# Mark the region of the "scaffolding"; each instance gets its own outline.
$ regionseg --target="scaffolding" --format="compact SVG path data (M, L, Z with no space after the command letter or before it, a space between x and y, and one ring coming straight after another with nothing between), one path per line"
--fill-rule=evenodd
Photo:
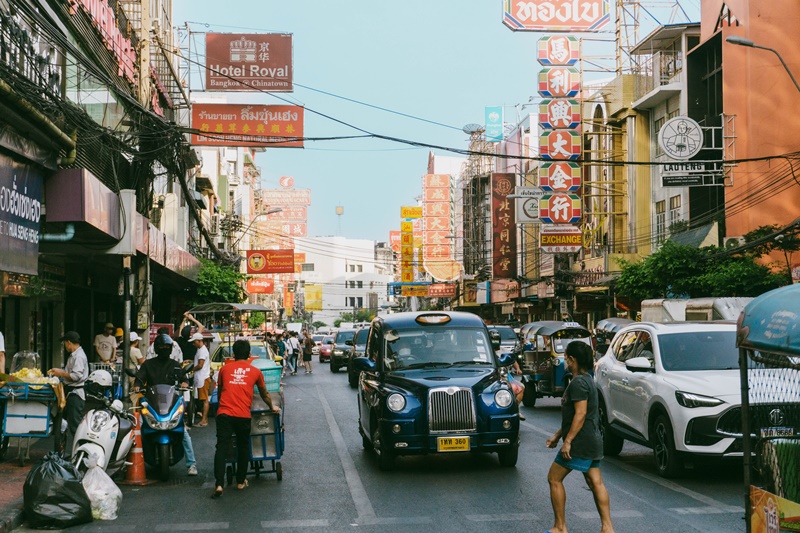
M495 144L486 141L483 127L471 125L463 130L470 135L469 155L461 176L461 189L463 220L463 263L465 273L479 278L491 276L491 201L490 180L494 167Z

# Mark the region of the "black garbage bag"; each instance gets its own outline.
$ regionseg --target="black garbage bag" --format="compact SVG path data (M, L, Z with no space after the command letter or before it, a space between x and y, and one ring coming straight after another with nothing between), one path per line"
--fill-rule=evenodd
M29 526L36 529L60 529L93 521L91 503L81 482L81 475L73 465L63 459L56 452L51 452L33 466L26 479L23 490L24 514Z

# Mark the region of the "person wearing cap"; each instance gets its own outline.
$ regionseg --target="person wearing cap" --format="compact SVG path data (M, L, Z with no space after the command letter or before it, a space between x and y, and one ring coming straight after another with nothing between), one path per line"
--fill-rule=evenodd
M139 347L139 342L141 339L137 332L133 331L129 333L130 345L129 357L134 368L134 369L138 370L145 360L145 358ZM133 377L129 377L130 386L131 390L133 388L135 379Z
M199 330L189 338L190 343L194 345L197 349L194 359L194 385L197 390L197 400L202 404L201 413L202 415L197 427L203 427L208 425L209 399L209 392L212 380L210 376L210 371L209 352L204 342L205 338Z
M67 331L61 338L64 348L70 354L64 368L53 368L48 371L48 375L60 378L64 384L66 396L66 404L63 411L64 418L67 422L69 433L74 436L81 419L85 402L85 396L83 388L89 374L88 362L87 357L81 345L80 335L74 331Z
M117 344L117 340L114 336L114 326L111 322L105 324L103 332L95 336L93 344L96 356L99 358L100 362L110 362L115 355Z

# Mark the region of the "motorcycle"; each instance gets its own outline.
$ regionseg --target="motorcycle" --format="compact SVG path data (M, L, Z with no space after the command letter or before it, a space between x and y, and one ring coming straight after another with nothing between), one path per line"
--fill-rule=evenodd
M81 473L85 473L87 469L86 461L91 455L95 455L97 459L97 465L104 469L110 477L123 470L128 464L126 460L134 444L135 417L125 410L121 401L117 399L110 401L106 397L89 396L89 401L93 400L99 405L95 408L88 410L77 428L73 441L72 463Z

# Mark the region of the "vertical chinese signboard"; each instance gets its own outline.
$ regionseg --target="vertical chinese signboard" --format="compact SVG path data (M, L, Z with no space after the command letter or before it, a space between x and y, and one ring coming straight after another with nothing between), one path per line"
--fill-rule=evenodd
M400 247L401 269L401 282L409 283L414 281L414 259L413 236L413 222L405 220L400 223Z
M515 216L515 202L507 197L515 191L515 175L511 173L493 173L491 179L491 191L493 259L492 264L494 278L510 278L517 275L517 252Z
M453 198L450 175L442 174L425 174L422 179L423 202L422 233L422 245L423 268L437 281L451 281L459 276L460 270L451 257L452 241L452 215L453 211L451 203Z

